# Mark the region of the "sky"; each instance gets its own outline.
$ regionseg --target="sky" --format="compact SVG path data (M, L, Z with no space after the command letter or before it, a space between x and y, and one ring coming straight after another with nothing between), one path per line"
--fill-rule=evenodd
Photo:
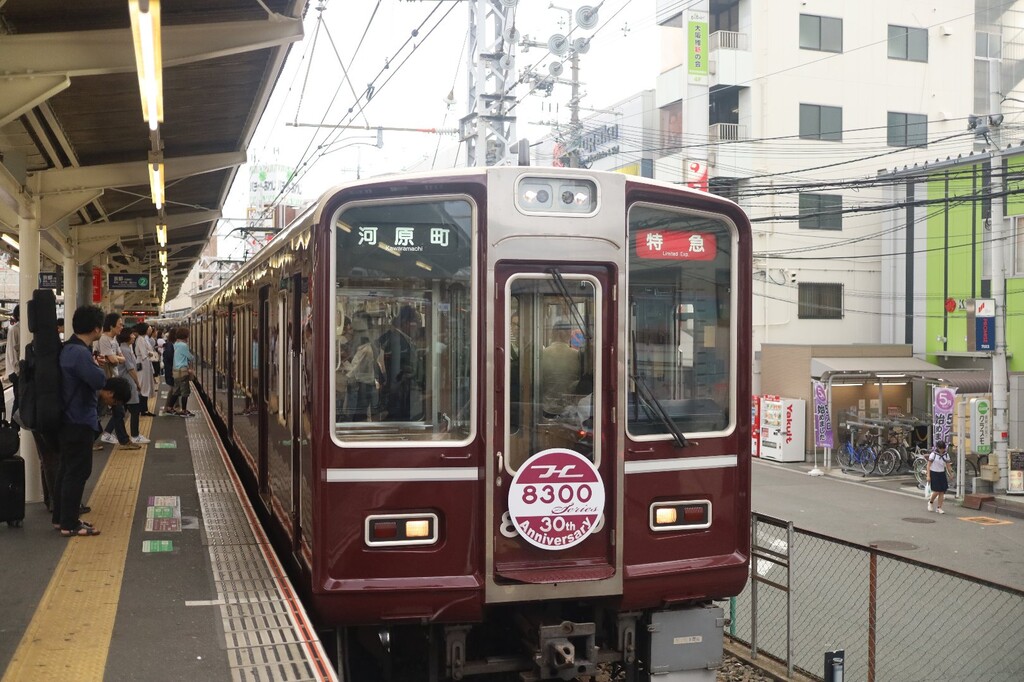
M376 148L376 127L457 129L459 120L468 112L467 90L468 6L464 0L322 0L311 3L305 22L305 39L294 45L248 152L249 162L280 163L297 169L302 197L311 202L328 188L352 179L402 171L426 171L465 165L465 149L459 146L457 135L383 131L383 147ZM520 0L512 11L519 37L546 44L552 34L591 38L590 49L579 58L583 116L647 89L654 89L660 57L654 0ZM550 131L550 123L569 121L570 86L558 84L550 97L530 92L530 85L517 86L517 136L535 142ZM543 48L516 48L515 73L520 74L532 67L545 76L549 62L560 60ZM249 165L241 168L224 210L225 217L244 217L248 201ZM587 31L568 21L581 6L597 7L598 21L594 28ZM236 239L221 239L220 257L242 257L246 246ZM344 130L315 127L342 123L372 128ZM217 231L223 235L242 221L223 222ZM369 102L363 96L372 82L374 89Z

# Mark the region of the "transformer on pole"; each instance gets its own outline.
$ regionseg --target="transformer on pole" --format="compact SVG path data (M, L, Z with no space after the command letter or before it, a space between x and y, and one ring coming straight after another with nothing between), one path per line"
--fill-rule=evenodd
M514 51L518 35L509 13L520 0L469 0L469 27L468 94L469 112L459 121L460 140L466 143L467 166L513 165L516 160L511 147L516 138L515 116L507 113L515 101L514 91L515 67Z

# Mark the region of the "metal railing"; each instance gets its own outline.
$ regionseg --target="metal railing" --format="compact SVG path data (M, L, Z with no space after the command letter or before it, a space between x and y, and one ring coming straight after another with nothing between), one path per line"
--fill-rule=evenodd
M767 656L804 673L823 679L825 652L844 648L846 679L875 681L944 679L1000 682L1024 679L1024 629L1019 627L1020 614L1024 612L1024 591L896 555L876 546L853 543L794 527L790 522L752 513L751 580L734 605L730 635L751 647L752 657Z
M710 51L721 49L744 50L749 50L749 36L744 33L728 31L716 31L710 35Z
M738 141L746 138L746 132L745 127L739 124L727 123L718 123L710 126L708 134L709 139L709 143L728 141Z

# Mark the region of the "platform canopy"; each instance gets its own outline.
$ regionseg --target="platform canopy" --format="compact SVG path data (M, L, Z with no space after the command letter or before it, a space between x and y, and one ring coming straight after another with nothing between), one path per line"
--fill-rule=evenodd
M32 197L40 198L41 254L58 264L73 254L78 266L103 265L111 272L158 272L156 228L158 212L151 198L148 172L154 146L160 148L166 170L166 222L168 226L168 299L173 297L209 242L234 179L282 69L289 47L302 38L302 19L307 0L166 0L159 4L161 16L163 118L155 140L144 118L128 0L0 0L0 197L0 232L16 233L19 213L24 216L24 186ZM155 304L156 291L127 294L126 306Z

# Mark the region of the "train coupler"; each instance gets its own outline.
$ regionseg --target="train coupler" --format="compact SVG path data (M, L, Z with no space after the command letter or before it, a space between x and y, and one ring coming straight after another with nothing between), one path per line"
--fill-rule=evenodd
M540 626L539 631L539 650L535 658L542 679L554 679L571 680L580 675L592 675L596 673L598 661L598 652L595 635L596 627L594 623L576 623L565 621L558 625L552 626Z

